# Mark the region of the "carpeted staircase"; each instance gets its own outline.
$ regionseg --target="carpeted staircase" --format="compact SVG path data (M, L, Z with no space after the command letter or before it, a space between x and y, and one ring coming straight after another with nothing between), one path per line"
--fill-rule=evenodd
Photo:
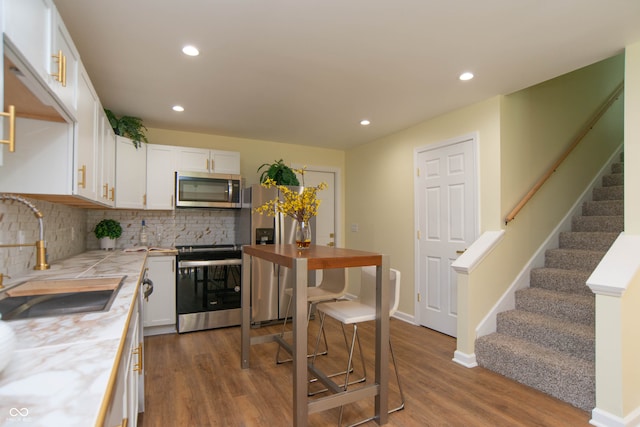
M592 410L595 406L595 297L585 282L606 252L623 229L623 158L621 154L620 162L612 165L611 174L603 177L602 186L593 190L593 200L583 204L581 216L572 218L572 232L561 232L559 239L559 248L548 250L545 255L545 266L531 271L530 287L515 292L516 309L497 314L497 332L477 339L475 347L476 358L479 365L551 395L586 411Z

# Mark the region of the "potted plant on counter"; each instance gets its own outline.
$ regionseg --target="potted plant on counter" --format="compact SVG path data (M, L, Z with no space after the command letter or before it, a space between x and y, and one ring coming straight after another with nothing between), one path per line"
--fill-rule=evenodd
M122 232L122 228L119 222L115 220L111 219L103 219L95 226L94 233L96 237L100 240L100 244L101 248L105 250L114 249L116 245L116 239L121 236Z

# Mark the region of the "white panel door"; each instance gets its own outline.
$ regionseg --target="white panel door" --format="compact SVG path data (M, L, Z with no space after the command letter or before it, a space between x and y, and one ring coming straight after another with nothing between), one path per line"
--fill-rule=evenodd
M317 193L317 197L321 202L315 224L315 231L314 244L322 246L336 246L336 206L337 186L340 185L338 171L321 168L307 168L304 177L304 186L316 186L323 182L327 183L327 188ZM322 282L322 270L317 270L315 280L316 285ZM300 176L298 176L301 186L303 183Z
M419 175L417 182L418 247L418 273L419 299L417 316L420 324L451 336L456 336L457 320L457 281L455 272L450 265L476 239L476 195L474 147L474 139L464 139L421 151L417 155Z

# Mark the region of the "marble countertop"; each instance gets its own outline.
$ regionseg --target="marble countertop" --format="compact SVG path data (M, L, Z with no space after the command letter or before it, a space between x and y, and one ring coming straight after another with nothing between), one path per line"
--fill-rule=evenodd
M128 314L134 301L147 256L147 252L121 252L90 251L52 264L47 271L35 271L6 283L6 287L31 279L53 279L116 276L126 275L125 280L108 311L42 318L8 321L16 336L16 348L7 367L0 374L0 426L15 426L24 423L31 426L92 426L96 424L100 408L106 395L111 372L117 364L116 358L119 346L127 327Z

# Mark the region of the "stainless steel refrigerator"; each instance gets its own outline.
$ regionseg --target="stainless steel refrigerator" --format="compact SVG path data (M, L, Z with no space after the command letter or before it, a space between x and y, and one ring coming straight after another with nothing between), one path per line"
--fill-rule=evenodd
M289 268L278 266L271 262L254 257L252 261L251 274L251 323L255 326L284 318L286 311L289 297L285 295L284 290L293 286L293 274ZM255 213L254 209L270 200L282 197L277 187L268 189L256 184L251 187L251 205L250 216L251 244L295 244L295 221L291 218L278 213L276 217ZM311 218L312 242L315 236L315 218ZM309 286L315 285L315 275L312 271L309 275ZM301 192L303 187L289 187L294 191Z

